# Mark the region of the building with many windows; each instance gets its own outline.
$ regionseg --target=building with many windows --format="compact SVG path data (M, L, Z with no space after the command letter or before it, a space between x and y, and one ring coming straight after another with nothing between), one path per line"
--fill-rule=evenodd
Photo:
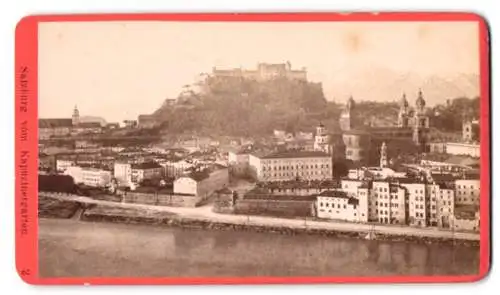
M249 155L249 166L251 175L259 181L273 181L304 180L324 180L332 178L332 159L330 155L320 151L288 151L284 152L276 152L263 156Z
M456 179L455 182L455 203L458 205L474 205L479 206L480 202L480 179Z
M136 183L140 183L145 180L149 180L158 179L162 178L164 169L162 166L155 162L145 162L143 163L131 164L131 178L132 182Z
M76 166L70 166L65 170L64 174L72 176L74 180L75 184L83 184L88 186L97 187L104 187L110 184L112 177L110 171L95 168L91 168Z
M340 220L351 222L368 222L368 207L366 199L360 199L350 196L345 192L337 190L328 190L319 194L316 201L317 217L322 218Z
M385 181L373 181L371 195L371 220L381 223L388 224L406 224L407 220L406 197L406 190L401 186L396 183L392 183Z

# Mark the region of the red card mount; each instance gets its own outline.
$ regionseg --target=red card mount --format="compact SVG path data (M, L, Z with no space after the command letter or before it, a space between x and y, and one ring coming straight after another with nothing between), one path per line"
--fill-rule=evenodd
M484 278L488 273L490 265L490 89L489 39L487 23L482 17L471 13L428 13L424 12L408 13L368 13L361 13L227 13L187 14L97 14L75 15L37 15L24 17L16 27L15 85L16 93L15 113L16 129L15 133L16 189L16 267L21 278L27 283L44 285L51 284L67 285L78 284L265 284L356 283L421 283L472 282ZM478 45L480 54L480 155L480 184L482 189L480 193L480 238L479 247L480 259L478 273L473 275L425 276L376 276L300 277L254 277L103 277L55 277L47 278L39 276L38 219L38 93L39 88L38 51L38 28L40 23L55 22L99 22L123 21L139 22L144 21L209 22L402 22L474 22L478 24L479 34Z

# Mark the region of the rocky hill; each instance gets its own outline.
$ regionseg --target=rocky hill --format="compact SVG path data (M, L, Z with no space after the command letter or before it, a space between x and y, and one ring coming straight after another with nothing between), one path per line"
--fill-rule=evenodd
M163 131L169 133L196 133L214 135L254 136L271 134L274 129L284 129L291 132L300 131L310 131L321 120L331 120L332 125L336 120L337 107L326 102L321 84L302 81L283 79L278 79L270 81L258 81L235 78L208 78L203 84L199 93L187 91L180 96L175 105L163 104L153 115L161 122Z

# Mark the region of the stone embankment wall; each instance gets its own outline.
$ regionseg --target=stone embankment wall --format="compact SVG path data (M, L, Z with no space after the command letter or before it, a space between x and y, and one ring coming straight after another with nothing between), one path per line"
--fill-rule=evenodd
M200 203L201 199L195 196L168 194L143 193L137 192L126 192L122 197L123 202L128 203L133 203L153 205L161 206L184 207L196 207Z
M82 219L88 221L97 221L140 224L150 224L189 229L206 230L241 231L272 233L290 235L308 234L325 236L339 238L356 238L365 239L367 233L363 232L358 232L322 229L303 227L276 226L246 223L230 223L207 220L203 219L185 218L173 215L169 216L146 217L142 216L129 217L121 216L115 216L104 214L92 213L94 214L84 214ZM378 233L375 240L402 241L416 243L435 243L458 244L474 247L478 247L480 242L476 241L455 240L443 238L426 238L402 235L387 235Z

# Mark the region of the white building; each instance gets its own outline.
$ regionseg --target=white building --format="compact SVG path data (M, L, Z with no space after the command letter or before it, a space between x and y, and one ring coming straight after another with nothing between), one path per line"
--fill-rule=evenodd
M479 144L467 143L463 143L450 142L446 143L446 153L454 155L462 155L469 156L477 158L480 157L480 146Z
M314 145L313 149L316 151L320 151L328 154L331 153L330 136L329 136L325 127L322 123L316 129L316 134L314 140Z
M57 172L62 173L64 173L67 169L67 168L75 165L75 162L72 160L57 159L56 162L56 168Z
M375 210L371 209L371 216L376 222L387 224L406 224L406 189L399 185L385 181L374 181L372 184L372 192L371 205Z
M188 162L184 160L181 160L177 161L166 161L159 164L163 167L165 176L173 178L176 178L180 176L185 174L187 170L191 169L193 166L193 164Z
M144 162L146 163L132 164L131 167L131 178L132 182L136 183L140 183L145 180L159 179L162 178L164 169L162 166L155 162Z
M366 222L370 221L385 224L396 224L423 227L431 226L443 228L453 228L456 201L454 180L430 184L422 181L401 178L390 178L382 180L365 180L343 179L340 184L340 188L333 190L342 192L341 197L327 191L319 194L323 198L318 198L317 209L318 217L360 222ZM460 190L464 191L463 195L469 195L467 205L474 205L469 199L479 194L479 187L478 180L455 180L460 186ZM337 200L342 197L347 199L352 198L358 201L357 207L361 210L355 216L352 208L346 203L344 208L345 201ZM459 220L462 228L470 224L473 229L473 222Z
M317 151L306 151L288 152L278 152L261 157L250 155L249 160L250 171L257 180L262 181L282 181L298 179L311 180L324 180L332 178L332 160L331 156L323 152Z
M455 182L455 204L460 205L474 205L478 206L480 203L480 179L456 179Z
M347 196L349 195L342 191L328 190L330 191L325 191L318 195L316 204L317 212L317 217L328 219L341 220L351 222L366 222L368 213L367 210L367 205L365 201L364 204L360 204L360 200L356 198Z
M132 171L131 164L129 163L118 163L118 162L114 164L114 177L116 178L118 185L123 186L129 186L132 181Z
M365 179L382 180L389 178L404 178L408 175L403 172L398 172L390 168L370 167L364 167L357 169L349 169L347 178L361 180Z
M189 175L182 176L174 181L174 194L179 194L194 195L202 199L205 199L211 195L216 191L229 185L229 174L227 168L217 166L210 170L194 172Z
M359 186L360 188L363 184L363 182L359 180L346 179L342 179L341 182L341 190L345 192L350 196L358 197L357 196Z
M427 188L429 195L429 221L431 226L437 226L443 228L449 228L451 224L454 214L454 208L455 204L454 195L454 191L453 187L445 184L430 184Z
M67 168L64 174L72 176L76 184L83 184L88 186L97 187L104 187L110 184L112 176L110 171L100 169L92 168L85 168L77 166L72 166Z
M428 212L427 208L428 200L427 202L426 184L417 182L410 183L406 183L401 183L401 186L405 187L407 191L408 201L408 211L409 215L408 217L409 225L412 226L427 227L427 216Z
M478 232L480 228L480 211L475 209L473 206L463 206L458 208L453 217L452 226L454 230L461 231L469 231Z

